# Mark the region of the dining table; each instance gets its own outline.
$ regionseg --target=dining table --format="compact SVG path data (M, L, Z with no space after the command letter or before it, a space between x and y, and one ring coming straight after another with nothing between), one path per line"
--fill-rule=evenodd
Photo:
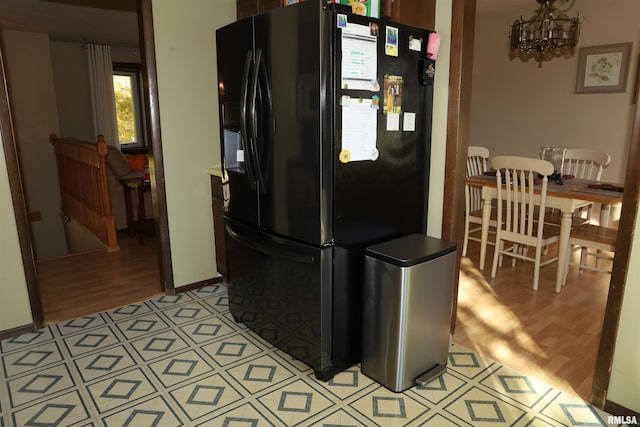
M608 226L611 206L622 202L623 190L622 185L589 180L567 177L560 182L548 180L546 202L546 208L554 208L560 210L562 217L560 225L560 231L555 289L557 293L561 292L566 258L570 253L568 245L574 211L582 207L586 207L594 203L599 203L601 207L600 212L600 226ZM481 187L483 206L479 268L484 271L492 205L492 200L497 199L497 181L495 175L486 174L475 176L467 177L466 181L468 185Z

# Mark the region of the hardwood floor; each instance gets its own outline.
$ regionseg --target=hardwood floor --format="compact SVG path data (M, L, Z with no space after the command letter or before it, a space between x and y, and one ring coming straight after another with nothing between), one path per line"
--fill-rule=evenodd
M521 261L513 268L510 259L505 258L503 266L499 267L495 279L490 277L493 248L489 246L485 271L478 271L479 243L469 242L468 257L462 258L461 265L456 332L453 338L454 342L500 363L542 380L559 389L589 400L609 285L610 275L585 270L579 275L576 268L571 268L565 286L560 294L555 293L556 262L541 268L539 290L532 291L533 263ZM554 248L550 248L549 255L553 255Z
M156 241L155 236L145 236L144 243L140 243L139 235L130 236L125 232L119 232L117 237L121 250L112 252L99 251L42 260L36 262L45 323L49 324L72 319L129 304L164 294L161 290Z

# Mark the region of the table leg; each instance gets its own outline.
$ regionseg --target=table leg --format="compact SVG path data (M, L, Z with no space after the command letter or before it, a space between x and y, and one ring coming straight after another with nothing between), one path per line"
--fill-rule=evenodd
M484 187L482 194L483 202L483 211L481 231L480 254L480 258L479 269L484 270L485 263L490 221L491 216L492 204L492 198L488 191L486 195L485 194Z
M556 287L555 289L556 293L560 293L562 288L562 283L564 278L564 274L567 257L570 256L570 251L568 251L568 245L572 222L572 212L562 212L562 218L560 228L560 236L558 245L558 253L556 283Z
M140 242L143 243L145 232L146 214L145 210L144 197L144 190L142 185L137 187L138 199L138 221L140 237Z
M601 204L600 209L600 226L608 227L610 217L611 205L607 204ZM602 261L599 255L603 252L601 250L597 250L596 263L596 268L601 268Z
M126 183L123 187L125 202L126 213L128 233L129 236L133 236L134 232L134 223L132 205L131 189Z
M608 227L609 223L610 213L611 209L611 205L607 204L602 204L600 208L600 225L604 227Z

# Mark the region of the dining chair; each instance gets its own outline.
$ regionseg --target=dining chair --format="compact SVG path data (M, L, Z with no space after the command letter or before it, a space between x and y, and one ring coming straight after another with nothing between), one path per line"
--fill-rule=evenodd
M569 238L568 247L569 252L574 247L581 248L580 259L578 263L571 262L571 256L567 256L564 268L564 274L562 284L564 287L566 280L569 266L577 266L579 269L579 274L584 269L611 274L611 269L602 267L599 263L592 265L588 265L587 254L587 248L592 248L598 251L615 252L617 233L616 229L586 223L580 226L572 228ZM612 259L612 256L607 258Z
M610 162L610 155L602 151L589 149L564 148L561 169L562 177L571 176L575 178L600 181L603 169L607 167ZM574 212L572 224L575 227L591 222L593 203L588 206L583 207ZM559 225L563 216L556 209L547 209L545 220L548 224Z
M469 240L480 242L481 238L472 236L472 234L481 231L482 217L482 207L481 188L465 184L465 210L464 235L462 256L466 256ZM489 151L486 147L476 146L468 146L466 173L466 177L481 175L488 170ZM495 208L492 211L492 217L490 221L490 227L495 230L496 222ZM494 242L488 242L490 245Z
M562 174L574 176L575 178L599 181L601 177L604 168L608 166L611 159L609 154L603 151L588 149L580 149L566 148L562 167ZM581 217L587 222L590 221L593 205L589 205L574 214L574 216Z
M611 159L609 154L603 151L588 149L580 149L566 148L564 158L562 165L562 173L565 175L572 175L576 178L600 181L603 170L609 165Z
M609 165L611 158L609 154L603 151L590 149L570 148L566 148L562 166L562 173L565 175L571 175L577 178L598 181L601 179L603 169ZM593 209L593 204L579 209L574 214L573 225L577 227L585 223L590 223ZM600 264L599 258L607 258L607 256L603 256L601 250L598 250L594 253L589 252L588 247L573 247L581 251L581 261L586 262L588 254L596 257L598 268Z
M495 246L491 277L495 277L498 265L502 266L502 256L512 257L514 266L517 259L534 262L533 291L538 289L540 268L558 260L557 256L541 261L543 247L558 241L560 236L560 227L544 223L548 178L554 171L553 163L545 160L525 157L511 156L496 156L491 161L492 166L496 171L497 197L497 226ZM534 257L528 256L528 250L532 246L535 250ZM507 248L504 243L511 243Z

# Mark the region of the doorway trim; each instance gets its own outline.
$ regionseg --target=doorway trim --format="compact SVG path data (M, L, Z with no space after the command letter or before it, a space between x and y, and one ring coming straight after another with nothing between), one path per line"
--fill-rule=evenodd
M33 325L37 330L44 326L44 317L37 282L37 276L27 210L18 158L15 136L11 114L3 56L2 43L0 43L0 131L2 135L3 146L8 173L8 177L18 235L21 254L31 309Z
M156 233L159 237L158 248L160 280L161 290L170 295L175 295L168 225L161 133L160 128L159 109L153 28L152 0L137 0L138 24L143 61L145 102L148 113L147 123L150 134L150 164L152 168L152 190ZM21 254L34 328L39 329L44 327L44 314L40 295L27 209L21 175L6 78L2 49L0 44L0 129L8 174L10 191L12 199Z
M446 169L452 179L445 180L443 207L444 218L453 218L453 221L443 221L442 230L443 238L462 244L463 232L463 211L461 199L464 189L464 174L468 141L472 62L474 38L476 0L468 0L463 2L453 1L451 29L451 55L449 89L449 106L447 124L446 159ZM622 206L613 267L597 359L594 372L590 402L601 409L612 402L607 400L607 396L615 346L619 326L621 310L630 258L631 246L633 241L640 199L640 169L627 167L640 163L640 108L636 107L629 147L625 177L623 202ZM458 250L457 260L458 266L460 261L460 253ZM640 86L635 89L640 93Z
M143 61L143 76L145 108L148 113L147 118L147 129L149 129L151 146L150 160L152 193L156 233L159 237L158 250L160 275L162 290L169 295L175 295L175 287L173 277L166 197L166 193L160 119L154 34L152 0L137 0L139 36Z

